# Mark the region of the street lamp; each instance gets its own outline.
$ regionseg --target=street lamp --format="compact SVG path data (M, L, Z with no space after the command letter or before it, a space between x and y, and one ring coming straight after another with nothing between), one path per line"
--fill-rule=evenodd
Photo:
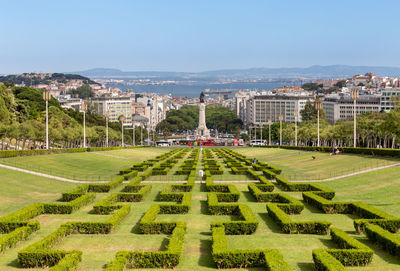
M109 147L109 139L108 128L109 116L109 112L108 109L105 113L106 123L106 147Z
M133 146L136 146L135 131L136 126L133 120L132 121L133 135L133 142L132 140Z
M150 145L150 131L152 128L152 112L153 106L149 98L147 105L148 106L150 107L150 112L149 116L150 116L149 122L148 133L148 145Z
M121 122L121 128L122 140L121 144L123 148L124 146L124 123L125 119L126 119L124 115L121 115L119 118L120 124Z
M49 139L48 122L48 102L51 98L50 91L48 90L44 90L43 93L43 100L45 101L46 105L46 149L49 149Z
M298 144L297 139L297 124L299 113L297 109L294 111L295 123L295 146L299 145Z
M81 110L82 108L83 116L83 148L86 148L86 129L85 125L86 121L85 119L86 117L85 118L87 108L87 104L86 101L82 101Z
M282 144L282 127L283 115L281 115L279 116L280 126L280 147Z
M354 103L353 112L354 133L353 138L353 147L357 147L356 142L356 102L359 98L359 92L358 88L353 88L351 91L351 98L352 98Z
M140 142L141 147L143 144L143 123L141 123L140 128L140 139L141 137Z
M316 97L315 100L315 108L317 111L317 137L318 135L317 142L317 146L320 147L320 125L319 121L320 115L320 111L322 108L322 102L320 98L318 97Z
M271 145L271 127L272 123L271 119L268 119L269 131L269 145Z
M150 146L150 122L148 125L148 146Z
M261 122L260 125L260 129L261 131L260 132L261 136L260 134L261 140L261 146L263 144L263 140L262 133L263 126Z

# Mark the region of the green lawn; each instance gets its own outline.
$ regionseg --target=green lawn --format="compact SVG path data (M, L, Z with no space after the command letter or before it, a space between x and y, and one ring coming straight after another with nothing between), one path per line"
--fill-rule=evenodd
M396 158L373 156L366 156L346 154L334 155L330 155L329 153L300 151L274 148L260 148L245 147L241 148L234 148L234 150L250 158L254 158L255 157L260 160L282 169L282 176L290 180L320 180L331 177L339 176L354 172L377 167L396 163L400 163L400 159Z
M115 150L109 151L93 152L77 153L59 154L32 156L19 157L0 159L0 163L21 168L28 169L33 171L45 173L62 177L80 180L110 180L115 177L120 169L130 166L134 163L151 158L171 150L171 148L139 148L135 149Z
M152 184L152 191L143 202L131 203L131 212L111 235L73 235L66 238L55 247L59 249L77 249L83 251L83 258L78 270L102 270L108 262L114 258L116 252L122 250L157 250L165 248L168 241L168 235L143 235L138 233L137 222L155 201L158 193L166 184ZM298 234L282 234L276 224L268 217L264 203L256 203L248 191L247 184L234 184L241 192L240 202L247 204L255 213L260 223L256 233L250 236L228 236L228 245L232 248L278 248L293 270L309 271L314 270L311 251L316 248L336 248L335 244L326 236ZM161 221L178 220L186 221L188 225L184 246L184 252L181 263L175 270L182 271L192 270L197 271L216 270L211 258L211 237L210 222L234 219L228 216L211 216L207 214L206 194L204 187L197 183L192 194L192 206L188 215L161 215L156 219ZM335 190L337 195L334 200L355 200L367 203L396 216L400 213L400 167L396 167L347 178L337 181L319 183ZM6 214L30 203L54 201L59 198L60 192L68 190L75 185L1 169L0 173L3 177L0 183L0 215ZM41 239L58 228L62 224L69 221L104 221L109 216L89 214L93 205L110 194L97 193L95 202L70 215L43 215L37 218L41 224L41 229L26 241L0 255L0 270L25 270L18 267L16 260L18 251L27 246ZM360 271L400 270L400 259L391 256L369 241L362 235L355 234L353 226L353 216L324 214L306 204L305 210L299 215L291 216L293 220L312 220L317 219L330 221L333 225L346 231L355 238L371 247L375 253L372 263L366 267L353 267L348 269ZM254 153L247 149L240 149L249 152L248 157L255 157ZM301 199L301 193L293 192L292 196ZM266 270L262 268L241 269L242 270ZM122 150L121 158L129 155ZM119 187L112 192L120 191L123 187ZM200 161L196 168L201 169ZM29 270L44 270L42 269L25 269ZM178 169L178 163L173 170ZM160 269L145 269L151 271ZM362 156L356 158L362 160Z
M23 207L32 203L53 201L60 198L60 193L73 188L75 184L64 182L62 182L16 171L0 168L0 216L4 215L22 208Z

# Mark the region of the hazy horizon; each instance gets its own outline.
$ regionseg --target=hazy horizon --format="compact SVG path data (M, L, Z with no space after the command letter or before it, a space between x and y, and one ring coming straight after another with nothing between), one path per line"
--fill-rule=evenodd
M248 2L223 0L215 1L188 2L175 0L167 1L97 1L91 0L62 2L46 0L34 1L22 0L18 1L7 1L2 4L2 23L0 28L4 42L0 43L0 74L12 74L26 72L57 72L80 71L99 67L119 69L123 71L150 71L197 72L227 69L306 67L317 65L385 66L398 68L400 37L396 34L399 19L395 16L390 16L390 12L400 9L400 1L380 0L379 5L374 1L347 1L341 0L332 2L311 0L306 2L292 1L254 1Z

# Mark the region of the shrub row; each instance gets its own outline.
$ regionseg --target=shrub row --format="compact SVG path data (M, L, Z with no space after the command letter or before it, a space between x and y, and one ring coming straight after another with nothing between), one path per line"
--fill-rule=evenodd
M292 221L288 215L276 204L271 203L267 203L266 207L267 207L268 214L278 225L284 233L290 233L313 234L319 234L323 235L329 233L329 228L331 224L330 222L322 221Z
M94 201L95 197L95 193L87 193L69 202L60 204L61 203L44 203L43 206L43 213L50 214L70 214L75 211L82 207Z
M365 231L367 236L371 242L378 243L383 249L388 251L391 254L398 257L400 256L400 236L399 236L384 229L377 225L369 224L368 223L365 227Z
M122 251L118 252L114 261L109 264L105 270L108 271L123 271L126 265L132 268L155 268L170 269L176 267L179 263L182 257L183 247L185 232L185 228L178 226L173 229L171 237L168 245L166 251Z
M398 149L388 149L366 148L356 147L358 148L348 147L339 147L338 150L344 153L355 154L370 155L387 156L398 157L400 154L400 150ZM259 147L274 148L292 149L294 150L311 151L328 152L332 152L332 148L330 147L326 147L304 146L257 146Z
M343 231L332 226L331 231L331 237L332 241L338 245L340 249L317 249L313 250L313 257L316 269L319 270L346 270L344 266L364 266L370 263L372 259L374 253L369 247L365 245L353 238L348 235Z
M316 194L326 199L330 199L334 198L335 194L333 190L326 188L317 184L309 183L292 183L282 177L276 176L275 179L278 185L282 190L287 191L313 191L315 195Z
M139 223L139 228L142 233L147 234L171 234L174 229L179 226L180 227L186 228L186 223L181 221L155 221L157 216L161 213L162 215L160 205L154 203L144 215L141 219Z
M104 151L120 149L124 148L122 147L92 147L90 148L68 148L56 149L52 149L46 150L48 149L28 150L4 150L0 151L0 158L5 158L23 156L44 155L50 154L69 153L87 152L100 151ZM126 147L129 148L139 148L143 146L137 146L133 147Z
M278 207L288 214L299 214L304 209L304 205L296 199L286 194L282 193L276 193L264 192L261 190L265 185L249 184L248 187L249 191L258 202L276 202Z
M142 201L147 194L151 191L151 185L138 185L136 186L130 186L130 188L135 187L137 190L132 193L127 193L125 192L112 194L112 195L93 206L93 213L98 214L110 214L113 210L120 209L123 205L115 204L118 202L138 202Z
M61 225L58 229L41 240L33 244L18 252L18 262L22 267L27 268L53 266L54 270L73 270L80 260L81 251L50 250L53 246L60 242L69 235L76 232L90 234L109 233L115 226L119 224L122 219L127 216L130 210L130 206L124 206L113 214L113 215L104 222L71 222ZM76 254L65 259L63 259L71 254ZM70 269L61 269L64 267L69 268Z
M278 250L274 249L249 249L245 250L233 249L228 249L228 245L224 226L219 226L212 228L212 258L218 268L240 268L265 267L271 271L288 271L292 270L282 257Z
M27 237L32 234L34 230L29 226L24 226L22 227L16 228L16 229L4 235L0 235L0 253L5 251L7 249L15 246L19 241L26 240Z

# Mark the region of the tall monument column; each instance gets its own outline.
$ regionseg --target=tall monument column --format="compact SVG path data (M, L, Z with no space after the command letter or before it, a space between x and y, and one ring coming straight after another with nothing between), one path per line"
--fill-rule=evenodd
M199 114L199 123L198 127L196 131L196 137L199 139L206 139L210 137L210 133L209 130L206 125L205 110L204 94L202 91L200 95Z

